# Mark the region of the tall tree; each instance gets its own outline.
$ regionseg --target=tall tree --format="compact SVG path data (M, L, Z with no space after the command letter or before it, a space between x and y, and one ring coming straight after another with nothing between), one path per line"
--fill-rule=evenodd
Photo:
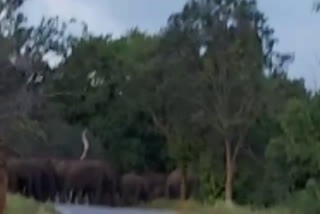
M185 200L186 192L186 177L187 169L192 161L194 160L197 154L200 139L195 137L198 131L194 121L198 108L187 99L192 97L195 91L196 85L194 68L196 67L194 62L198 60L199 56L195 51L193 45L191 45L193 41L188 38L189 35L185 35L178 32L173 29L166 29L159 38L158 42L151 50L149 56L140 69L135 75L131 76L131 80L124 94L129 94L130 99L129 103L147 114L152 120L157 132L165 138L169 154L182 173L181 198Z
M273 68L273 46L275 42L272 36L273 31L267 26L266 21L263 15L257 8L255 1L236 0L232 1L198 1L194 0L187 3L183 11L172 16L169 23L169 27L177 29L181 32L190 36L195 41L199 43L198 48L196 53L202 52L201 63L194 63L195 68L201 71L202 89L198 99L191 99L190 101L198 104L212 128L220 133L224 141L226 170L225 187L225 197L228 202L232 202L233 186L239 152L245 143L249 128L254 124L259 115L266 100L264 100L265 75L264 68Z

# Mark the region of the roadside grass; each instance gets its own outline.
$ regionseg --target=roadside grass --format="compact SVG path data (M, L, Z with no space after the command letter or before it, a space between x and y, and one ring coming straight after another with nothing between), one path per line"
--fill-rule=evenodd
M173 210L181 214L301 214L293 210L283 207L278 207L267 209L254 209L247 206L239 206L235 205L231 206L227 206L223 201L216 202L215 205L209 205L201 204L198 202L192 200L181 202L181 201L156 200L144 206L147 208L158 209Z
M4 214L59 214L59 212L55 211L54 207L52 204L48 203L43 204L39 203L32 199L26 199L25 197L18 195L13 195L9 194L7 198L7 203L6 207L5 212Z

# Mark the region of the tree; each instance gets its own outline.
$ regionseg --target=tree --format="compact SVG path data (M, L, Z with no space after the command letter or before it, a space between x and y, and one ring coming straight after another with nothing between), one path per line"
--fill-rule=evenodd
M52 71L45 60L48 54L53 53L59 55L66 56L74 44L75 39L72 35L67 33L68 23L62 22L57 18L44 18L39 26L30 27L26 25L28 20L20 10L25 1L21 0L9 0L0 2L0 42L1 46L0 55L0 74L1 78L0 83L0 99L2 104L0 108L0 118L1 124L0 133L0 138L4 138L8 141L14 130L16 137L22 139L24 134L31 135L32 129L25 133L26 129L16 129L22 124L32 127L39 128L33 133L35 137L44 131L40 129L41 125L37 124L43 117L46 101L42 90L46 79L52 75Z
M157 169L161 171L165 170L167 156L162 137L154 131L150 117L142 110L134 107L136 102L134 97L128 91L129 86L134 78L135 74L141 72L144 64L149 58L149 47L154 45L155 40L134 29L119 39L113 40L108 36L93 36L89 38L81 40L75 47L71 55L59 68L57 72L57 78L53 81L49 91L50 96L55 103L60 106L60 111L64 119L74 125L80 125L88 128L99 140L103 145L108 155L108 158L113 160L116 164L121 172L126 172L132 170L142 171L149 169ZM93 53L88 57L87 52Z
M200 78L202 88L197 99L190 99L190 102L198 104L204 113L203 117L207 119L212 129L218 131L223 138L225 150L226 176L225 183L225 195L226 201L232 201L233 185L234 179L239 152L245 143L249 128L254 124L260 113L265 102L264 97L266 78L264 71L265 68L273 68L272 59L274 55L273 49L274 41L272 37L273 31L267 26L265 18L257 8L255 1L238 1L191 1L185 6L183 11L172 16L170 20L170 27L190 36L197 45L193 46L199 55L199 52L203 51L200 63L193 63L194 71L200 71Z
M278 182L286 183L283 193L292 193L304 189L309 180L312 179L319 180L319 160L318 156L319 150L319 135L317 131L319 127L319 115L315 107L318 98L313 98L315 99L311 102L295 99L289 101L285 112L281 118L281 133L278 137L273 138L267 149L268 160L274 163L272 170L274 176L282 177L275 182Z
M320 9L320 2L318 1L314 1L313 7L316 12L318 12Z
M130 76L131 80L128 84L124 91L124 96L129 97L127 104L144 112L152 119L153 125L159 134L164 137L168 148L168 153L182 173L181 195L182 200L186 198L186 177L187 169L197 156L201 139L196 137L198 131L194 119L198 110L197 106L190 102L188 98L193 96L196 86L193 78L196 76L193 70L195 64L190 60L195 60L193 47L185 44L192 42L189 38L172 29L167 29L159 38L155 46L151 46L149 50L149 57L140 68L140 71L135 72Z

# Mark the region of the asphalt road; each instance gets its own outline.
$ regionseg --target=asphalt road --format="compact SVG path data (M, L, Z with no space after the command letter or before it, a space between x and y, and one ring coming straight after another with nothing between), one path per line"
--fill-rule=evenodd
M176 213L168 211L146 210L144 209L120 208L115 208L95 207L91 207L74 205L57 205L57 209L63 214L176 214Z

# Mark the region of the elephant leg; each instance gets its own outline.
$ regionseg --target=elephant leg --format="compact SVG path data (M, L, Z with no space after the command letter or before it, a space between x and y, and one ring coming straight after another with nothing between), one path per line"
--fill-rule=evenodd
M49 181L49 200L54 201L55 201L55 200L57 193L57 184L53 176L51 175L50 174Z
M73 195L73 190L65 190L65 198L67 203L71 203L72 205L73 201L72 203Z
M50 189L50 185L48 177L46 174L43 174L39 180L38 183L39 181L42 183L38 184L40 186L41 196L40 195L41 201L45 201L49 200Z
M78 189L74 192L75 194L75 198L76 204L81 204L81 198L84 190L82 189Z
M76 190L75 189L71 189L69 192L70 196L69 199L70 197L70 201L73 205L75 203L76 199Z
M64 191L61 189L59 189L57 193L58 201L60 203L66 203L66 200L64 195Z
M125 206L129 205L130 201L129 199L130 197L129 192L124 190L124 192L123 190L121 196L122 194L122 198L124 205Z
M170 189L169 185L167 185L165 191L165 197L166 199L170 199L170 190L168 189Z
M174 199L179 197L179 193L178 195L173 185L169 184L171 185L168 185L167 190L167 198L170 199Z
M139 201L140 198L139 198L141 194L141 193L140 189L136 189L133 197L133 205L137 205Z
M128 205L128 199L126 195L122 194L122 198L121 196L123 205L124 206Z
M90 205L93 205L95 202L95 195L92 191L88 191L88 195L87 193L88 197L88 200Z
M32 194L35 199L40 201L44 201L46 200L44 188L43 190L43 182L41 177L39 176L34 176L31 180L31 190Z
M23 179L19 178L18 180L17 178L17 191L23 195L27 197L27 191L26 193L27 186L27 182Z
M27 192L27 184L23 182L20 180L17 185L17 188L18 192L22 194L23 196L28 197Z
M100 204L102 200L101 191L98 189L96 189L92 191L93 193L93 204L98 205Z
M89 194L88 193L84 195L84 203L85 205L89 205L90 204L89 201Z
M79 191L78 195L77 193L78 199L78 204L82 205L84 203L84 199L86 194L86 191L84 190L80 190L82 191Z
M18 180L16 176L12 175L11 174L8 181L8 185L9 191L15 194L18 193L19 189L18 188Z
M27 180L26 178L25 193L27 197L34 197L33 190L33 182L31 177L30 176Z
M90 199L90 197L92 197L89 190L88 189L84 189L82 192L81 197L81 203L84 204L90 204L92 203Z
M113 180L111 189L112 189L111 195L109 196L111 196L111 200L110 205L113 207L120 203L120 197L121 199L120 193L121 195L120 190L120 189L119 185L116 180Z
M77 189L75 189L73 197L74 197L74 202L75 204L79 204L79 199L81 195L81 190Z
M59 191L59 199L60 203L66 203L68 202L70 198L68 197L69 195L69 193L67 189L63 186L62 186Z

